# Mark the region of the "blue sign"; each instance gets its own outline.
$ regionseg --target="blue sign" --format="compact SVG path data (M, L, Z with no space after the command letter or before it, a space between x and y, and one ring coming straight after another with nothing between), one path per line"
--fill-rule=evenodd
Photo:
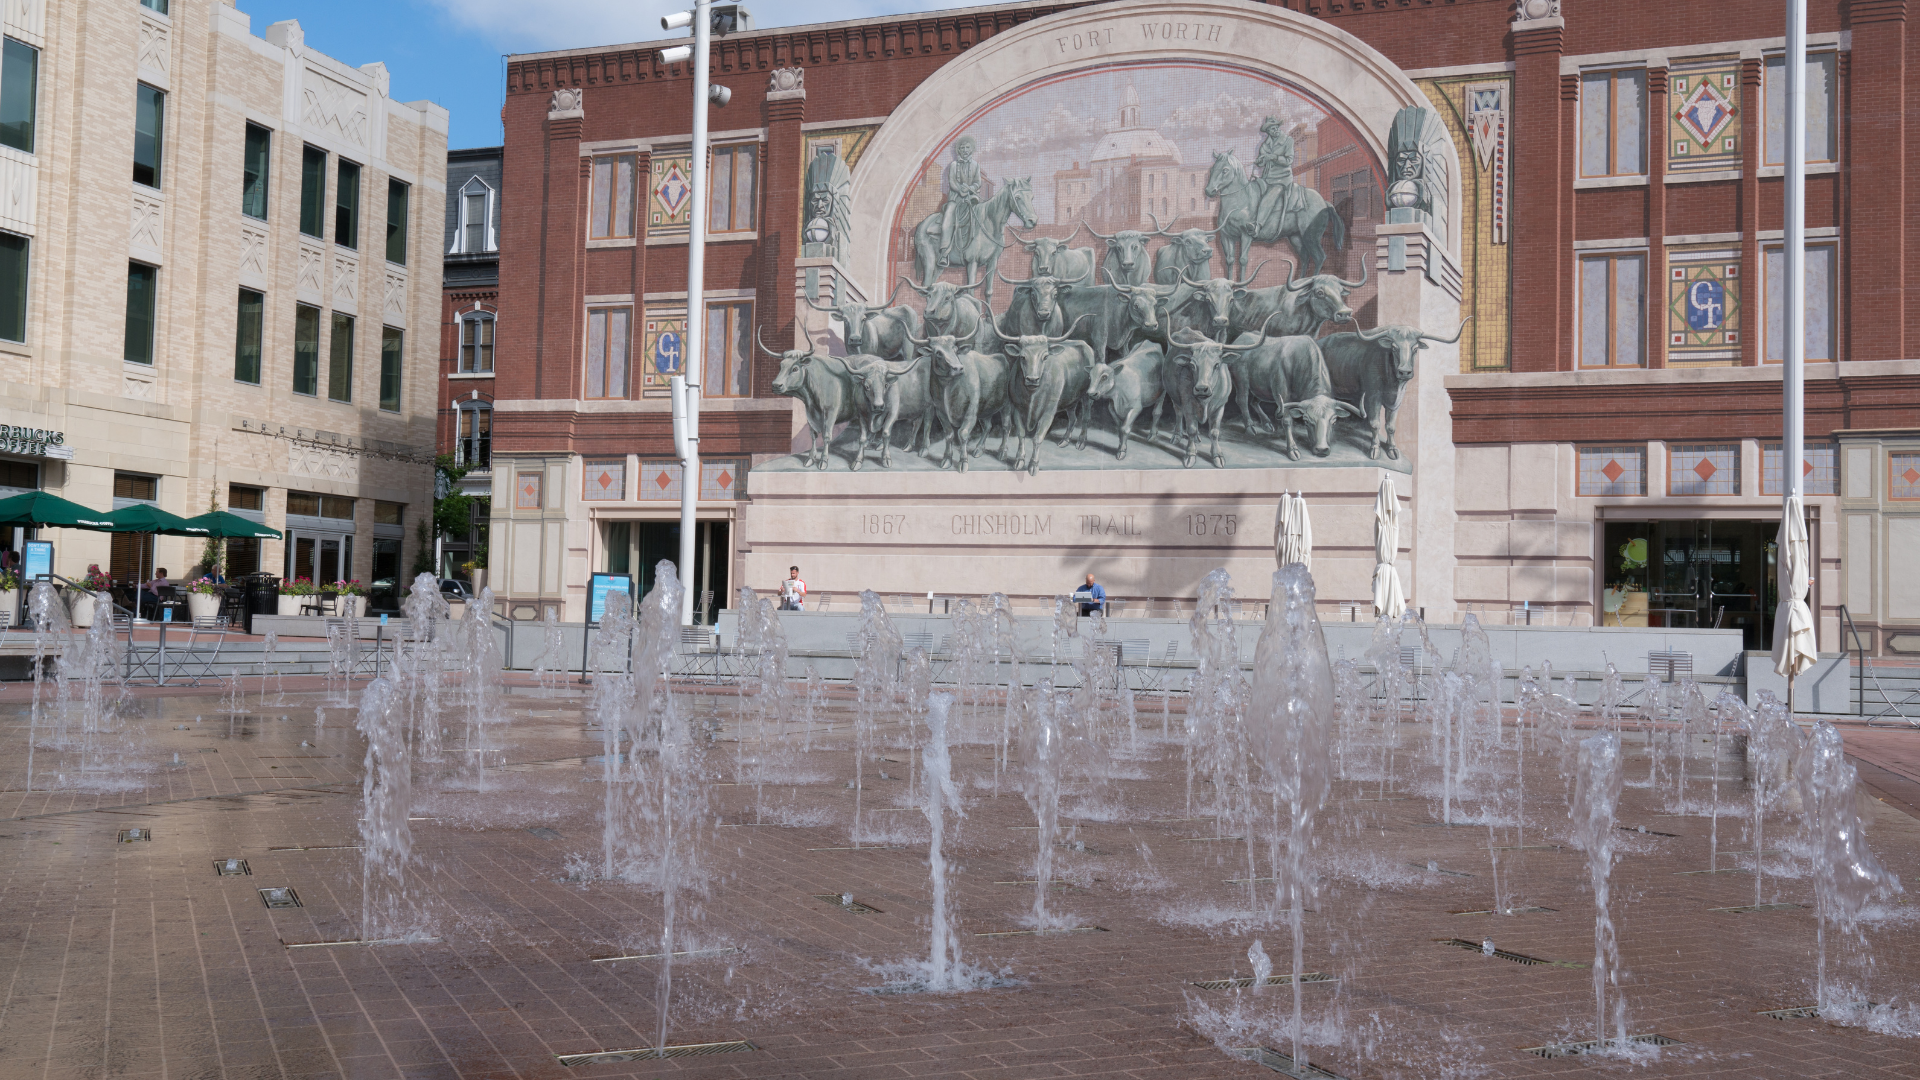
M1686 315L1689 326L1696 331L1717 330L1723 325L1725 313L1725 288L1721 282L1710 279L1702 279L1692 282L1687 291Z
M168 623L173 622L174 608L170 606L162 607L162 622Z
M682 342L680 335L669 331L661 333L657 338L654 353L654 362L657 370L664 374L677 373L680 369L683 352Z
M35 580L52 574L53 546L52 541L28 540L25 544L22 566L22 577L27 580Z
M604 614L607 594L616 590L623 592L632 598L633 582L631 575L594 573L590 579L590 608L589 621L596 624L600 622Z

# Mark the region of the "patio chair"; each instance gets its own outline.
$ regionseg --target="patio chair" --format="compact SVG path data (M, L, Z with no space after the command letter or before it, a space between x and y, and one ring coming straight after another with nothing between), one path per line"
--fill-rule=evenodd
M223 617L215 616L192 621L189 625L186 643L176 649L169 649L167 659L175 675L184 679L185 685L198 686L204 682L220 682L220 676L213 670L227 634L228 624Z
M123 681L151 679L158 680L160 676L158 641L138 642L133 637L133 615L116 609L109 617L116 635L125 635L125 644L123 667Z
M722 677L721 656L718 640L709 625L681 627L676 655L678 659L675 674L680 677L717 681Z
M806 600L808 607L817 612L824 612L829 609L833 598L832 594L818 594L817 598L811 597Z

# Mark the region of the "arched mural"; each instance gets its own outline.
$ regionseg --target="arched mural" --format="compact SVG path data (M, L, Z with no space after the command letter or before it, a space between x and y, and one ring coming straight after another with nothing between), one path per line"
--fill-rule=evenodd
M792 457L756 466L765 470L980 470L1233 469L1320 466L1411 467L1396 438L1401 398L1423 348L1457 339L1458 329L1378 324L1376 228L1397 214L1420 214L1440 243L1456 199L1448 138L1431 109L1397 103L1369 125L1345 114L1314 81L1220 55L1220 28L1166 23L1182 44L1100 62L1052 65L948 113L936 129L893 134L901 112L884 125L851 180L842 175L833 196L853 208L845 248L823 252L855 266L871 265L872 245L884 245L884 271L852 288L843 274L827 292L802 297L816 311L782 360L775 390L802 400L809 421ZM888 149L910 141L913 157L885 165L892 191L887 209L861 206L861 178ZM1101 42L1100 29L1058 41L1061 53ZM1347 79L1370 97L1381 96L1374 81ZM1205 41L1213 55L1183 55Z

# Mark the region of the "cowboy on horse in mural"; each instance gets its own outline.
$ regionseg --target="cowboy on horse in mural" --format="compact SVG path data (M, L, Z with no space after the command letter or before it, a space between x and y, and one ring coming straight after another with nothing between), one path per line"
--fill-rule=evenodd
M1270 242L1280 235L1282 221L1300 209L1299 187L1294 178L1296 150L1295 141L1278 118L1267 116L1261 126L1263 138L1254 162L1255 182L1261 192L1254 216L1254 235L1259 241Z
M992 186L975 157L977 141L969 134L960 138L954 146L953 159L943 171L942 188L944 199L941 216L938 258L941 265L951 265L950 253L955 249L965 250L967 241L984 230L980 219L980 204L992 194Z
M1253 243L1270 245L1285 239L1302 259L1306 276L1318 275L1330 249L1337 252L1347 247L1346 225L1334 208L1315 190L1294 181L1296 144L1280 119L1268 115L1260 126L1263 136L1250 178L1233 150L1215 151L1204 190L1208 198L1217 200L1221 250L1229 275L1243 277Z

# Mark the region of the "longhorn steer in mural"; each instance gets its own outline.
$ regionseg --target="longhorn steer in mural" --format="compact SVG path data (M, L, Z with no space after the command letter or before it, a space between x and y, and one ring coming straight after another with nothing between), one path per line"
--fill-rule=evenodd
M1089 392L1090 399L1105 401L1115 420L1118 437L1117 459L1125 459L1133 426L1140 414L1148 408L1152 408L1152 424L1146 440L1152 443L1158 436L1162 409L1165 403L1164 378L1166 361L1163 349L1157 342L1145 341L1136 344L1119 362L1097 365Z
M911 422L914 452L924 457L932 441L933 404L929 388L928 365L923 354L904 361L895 361L872 355L851 355L843 359L854 378L854 388L861 433L851 464L852 470L861 470L868 451L877 441L880 451L881 468L891 468L892 435L896 423L903 419Z
M1301 186L1293 202L1269 221L1255 221L1258 196L1255 185L1232 151L1215 151L1204 189L1207 196L1218 201L1217 230L1221 232L1226 271L1235 274L1244 273L1253 243L1273 244L1284 237L1307 267L1308 276L1317 275L1327 256L1322 245L1323 236L1331 239L1335 251L1346 249L1346 224L1317 191Z
M1012 360L1015 374L1009 383L1017 426L1015 468L1024 468L1030 475L1037 474L1039 448L1052 429L1057 413L1069 412L1068 422L1062 429L1059 445L1065 447L1071 437L1076 412L1079 423L1078 449L1085 449L1092 400L1087 396L1096 362L1093 349L1084 342L1070 338L1080 319L1063 335L999 333L1009 343L1003 349Z
M1171 242L1155 253L1153 259L1152 281L1165 285L1177 284L1183 276L1203 280L1212 278L1213 239L1221 230L1217 228L1212 231L1194 228L1172 233L1160 227L1157 216L1148 213L1156 226L1155 235L1169 238Z
M1244 334L1235 343L1245 349L1228 359L1234 373L1234 396L1242 414L1251 420L1250 399L1272 403L1285 434L1288 458L1297 460L1301 457L1294 431L1295 419L1305 424L1310 448L1316 457L1329 456L1335 420L1340 415L1362 417L1360 410L1335 398L1325 356L1313 338L1293 335L1256 339L1254 334Z
M1076 225L1074 232L1061 239L1042 237L1029 240L1014 233L1016 239L1031 256L1029 271L1032 276L1049 276L1072 281L1090 278L1095 267L1093 247L1072 248L1068 244L1084 225Z
M1363 261L1361 278L1354 281L1343 280L1332 274L1321 274L1298 280L1293 279L1290 263L1288 281L1281 285L1245 290L1236 298L1230 317L1230 329L1235 336L1269 327L1271 332L1282 335L1314 335L1324 322L1349 322L1355 317L1347 301L1348 295L1367 281L1366 269Z
M968 347L972 341L951 335L936 335L914 342L931 368L931 392L935 415L947 430L947 446L940 466L966 472L969 458L978 457L988 433L982 419L999 424L1003 436L999 453L1004 458L1013 423L1009 410L1009 364L1006 357L997 353L983 353ZM976 426L980 424L978 439L973 438Z
M1253 274L1237 281L1228 278L1194 279L1183 274L1178 283L1186 286L1189 295L1182 304L1178 295L1169 300L1169 323L1170 333L1185 328L1195 329L1218 340L1227 340L1234 302L1246 295L1248 286L1260 272L1257 267Z
M1211 443L1210 458L1215 467L1224 467L1225 461L1219 445L1219 434L1226 403L1233 393L1234 381L1228 357L1252 346L1226 345L1189 330L1173 340L1170 366L1165 378L1166 391L1173 403L1180 433L1185 439L1183 465L1190 468L1196 460L1195 442L1204 431Z
M935 211L916 226L912 234L917 278L923 287L930 287L948 266L963 267L966 280L984 279L994 273L1005 246L1004 234L1007 222L1018 215L1024 229L1031 230L1039 224L1032 200L1031 177L1009 180L997 193L977 207L978 219L982 227L948 248L947 259L940 258L943 211ZM993 288L991 280L985 282L985 299L991 305Z
M1091 346L1096 362L1104 363L1111 353L1124 351L1137 336L1159 330L1157 302L1164 294L1151 284L1132 286L1117 282L1104 286L1088 286L1041 277L1017 281L1001 277L1007 284L1015 286L1018 298L1010 311L1016 331L1024 334L1052 332L1069 326L1068 333Z
M967 293L981 285L979 280L961 286L945 281L935 281L931 287L924 288L910 281L905 282L925 298L922 315L928 336L950 335L969 345L977 343L982 323L982 305Z
M858 389L853 375L843 360L817 353L809 340L809 349L803 353L797 350L776 353L765 347L756 328L755 341L760 349L781 362L771 387L774 394L797 398L805 407L810 435L810 445L802 460L807 468L826 469L835 427L856 418Z
M909 338L920 330L920 314L907 305L892 305L900 286L896 286L885 303L876 306L841 298L835 306L824 306L808 297L806 302L813 308L836 315L845 325L845 343L850 354L866 354L903 360L911 358Z
M1336 397L1358 409L1360 416L1373 429L1369 457L1378 460L1383 450L1389 458L1397 459L1400 453L1394 442L1396 416L1406 386L1416 373L1418 352L1426 348L1429 341L1447 344L1458 343L1468 315L1450 338L1427 333L1413 326L1389 325L1352 333L1333 334L1319 340Z
M1107 243L1106 253L1100 265L1104 276L1120 284L1135 285L1147 283L1151 277L1151 267L1147 249L1152 233L1138 230L1123 230L1111 235L1101 234L1087 226L1088 232Z

